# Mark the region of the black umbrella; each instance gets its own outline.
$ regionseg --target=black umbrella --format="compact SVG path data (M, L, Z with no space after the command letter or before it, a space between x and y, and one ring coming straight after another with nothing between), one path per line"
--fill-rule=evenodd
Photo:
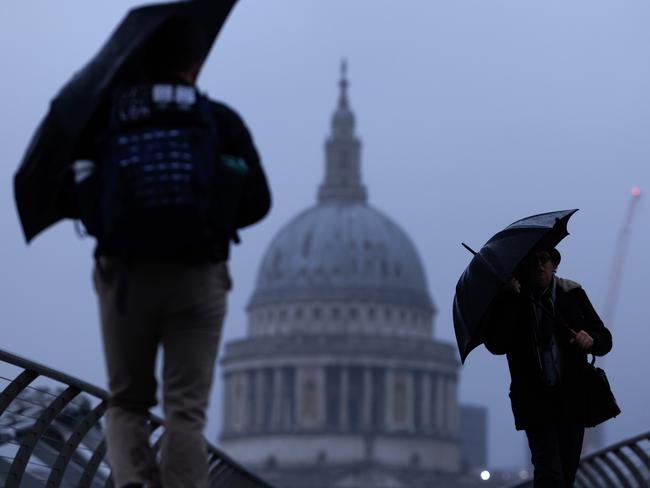
M99 52L76 74L63 87L53 100L48 113L34 134L14 179L15 198L25 237L28 242L41 231L65 217L76 217L66 205L66 171L78 151L81 137L87 129L93 117L124 74L139 64L142 52L157 31L170 20L180 17L193 24L202 32L206 42L206 56L236 0L193 0L139 7L129 12Z
M453 307L453 319L457 342L462 363L473 349L482 343L481 325L483 317L502 284L510 280L515 270L525 256L534 248L539 245L554 247L568 234L567 228L568 220L578 209L573 209L534 215L514 222L496 234L476 253L464 244L474 255L471 261L462 274L457 284Z

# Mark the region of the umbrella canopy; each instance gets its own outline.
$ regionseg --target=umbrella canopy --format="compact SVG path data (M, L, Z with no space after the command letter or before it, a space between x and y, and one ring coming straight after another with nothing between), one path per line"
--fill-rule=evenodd
M483 317L502 284L510 280L515 270L525 256L534 248L540 245L553 248L568 234L567 228L568 220L578 209L571 209L534 215L514 222L493 236L473 257L457 283L453 306L453 317L456 339L463 364L469 352L482 343L481 325Z
M141 61L142 52L157 31L168 22L180 16L201 31L206 42L205 58L208 53L236 0L194 0L145 6L131 10L122 21L99 52L76 74L67 82L52 101L49 111L34 134L14 179L15 196L19 215L27 242L44 229L65 217L76 217L66 206L66 183L67 169L78 151L81 137L95 114L105 101L123 74Z

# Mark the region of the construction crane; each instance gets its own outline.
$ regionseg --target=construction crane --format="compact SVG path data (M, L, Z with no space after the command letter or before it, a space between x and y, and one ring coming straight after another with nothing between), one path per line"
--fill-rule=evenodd
M615 246L613 259L609 277L608 286L603 315L603 320L607 327L612 327L622 281L632 228L641 195L641 189L635 185L630 192L631 195L622 225ZM587 430L585 434L583 446L583 452L588 453L602 448L605 435L606 424L601 424L595 428ZM601 358L599 361L601 367L604 364Z
M634 186L630 191L631 195L623 223L616 242L614 258L610 272L608 292L607 292L603 316L604 323L610 326L612 325L618 301L625 264L628 251L632 227L641 195L641 190L638 186Z

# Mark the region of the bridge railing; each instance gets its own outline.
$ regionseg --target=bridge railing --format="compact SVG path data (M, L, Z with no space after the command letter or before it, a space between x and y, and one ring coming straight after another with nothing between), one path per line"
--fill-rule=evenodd
M109 488L113 486L110 466L106 458L106 445L104 435L104 416L107 406L108 393L97 387L52 369L0 349L0 485L9 488L63 487L76 488ZM214 446L208 443L211 488L271 488L269 484L245 469ZM156 452L164 435L164 422L152 415L149 420L151 431L151 442Z
M576 488L646 488L650 486L650 431L609 446L603 449L594 452L582 458L577 472L575 484ZM510 486L510 488L528 488L533 486L532 479Z
M650 486L650 431L612 445L588 455L581 460L580 467L577 474L576 486L583 487L613 487L644 488Z

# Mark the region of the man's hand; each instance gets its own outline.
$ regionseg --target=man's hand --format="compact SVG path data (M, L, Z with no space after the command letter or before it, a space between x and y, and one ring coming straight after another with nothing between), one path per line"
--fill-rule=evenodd
M521 285L519 281L515 278L513 277L508 282L503 284L502 287L503 290L510 293L519 294L521 291Z
M575 334L571 340L569 341L571 344L575 344L583 350L588 351L592 348L594 342L592 337L587 333L583 330L581 330Z

